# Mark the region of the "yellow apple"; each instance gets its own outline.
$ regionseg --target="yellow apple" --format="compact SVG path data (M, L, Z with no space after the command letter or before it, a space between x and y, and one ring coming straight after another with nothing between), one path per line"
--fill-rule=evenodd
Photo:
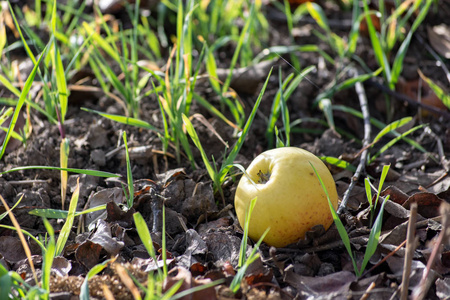
M286 147L270 150L262 153L253 160L240 180L235 194L235 209L240 225L244 226L246 212L252 199L257 197L257 201L251 216L249 226L249 235L253 240L258 240L269 226L270 230L263 241L271 246L282 247L295 242L304 237L306 232L316 225L322 224L327 231L333 221L326 195L311 165L312 164L323 181L333 205L336 210L338 198L335 183L331 174L323 162L313 154L305 150L294 147Z

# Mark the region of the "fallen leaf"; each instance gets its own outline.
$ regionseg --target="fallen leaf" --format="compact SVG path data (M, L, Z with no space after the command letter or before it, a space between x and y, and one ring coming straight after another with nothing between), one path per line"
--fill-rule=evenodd
M342 271L321 277L310 277L298 275L291 271L287 271L284 277L284 281L296 288L302 300L307 298L314 299L322 298L327 299L347 299L349 288L351 284L357 277L352 272L346 271Z
M79 262L85 267L89 270L95 266L99 261L100 255L101 249L102 251L102 246L93 242L89 240L87 240L78 247L75 253L75 256L78 262Z
M133 215L135 212L134 208L128 209L130 210L125 211L118 206L116 202L112 201L108 202L106 206L107 216L105 221L109 223L116 223L120 225L125 228L130 228L134 222L133 217ZM104 220L100 220L97 222L99 222Z
M449 299L450 291L450 278L448 277L446 278L438 278L436 281L436 294L439 298L443 300L444 299L448 300Z
M111 232L111 225L102 219L97 222L97 229L93 235L90 239L90 241L101 246L110 256L114 256L118 254L120 250L124 247L124 242L116 240L118 238L113 238Z
M428 36L429 41L434 50L442 56L450 60L450 27L444 23L439 25L433 26L427 26L427 30Z
M24 250L22 245L19 239L15 237L9 236L0 236L0 253L3 257L4 259L10 263L12 263L17 262L26 258L27 257Z
M419 192L409 197L407 201L402 205L409 210L411 203L417 203L418 207L418 213L422 216L426 218L432 218L440 215L439 208L443 200L441 199L435 194L427 192Z

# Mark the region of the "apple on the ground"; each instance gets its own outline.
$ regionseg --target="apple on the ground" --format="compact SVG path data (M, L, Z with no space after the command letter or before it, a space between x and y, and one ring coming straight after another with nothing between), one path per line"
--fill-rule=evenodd
M257 156L249 166L238 184L235 197L235 208L240 225L244 226L246 212L252 199L257 197L257 201L252 213L249 226L249 235L253 240L258 240L269 226L270 230L263 241L271 246L282 247L302 239L313 226L322 224L327 231L333 221L327 197L311 165L312 164L325 185L331 202L336 209L338 201L338 197L334 180L326 165L315 155L305 150L294 147L284 147L266 151Z

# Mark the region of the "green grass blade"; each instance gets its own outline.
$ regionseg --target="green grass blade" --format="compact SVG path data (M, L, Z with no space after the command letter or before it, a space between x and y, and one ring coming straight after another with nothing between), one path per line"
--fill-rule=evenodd
M364 181L365 185L365 189L368 202L370 206L372 212L373 207L372 198L372 191L370 183L370 180L367 176Z
M17 207L19 203L20 203L23 198L23 196L21 196L17 202L16 200L16 202L11 208L0 215L0 221L8 215L9 211L11 211L16 207Z
M3 85L5 87L11 92L18 97L20 97L21 93L7 78L0 74L0 81Z
M358 275L359 274L357 264L352 252L350 241L348 234L333 205L330 200L328 192L321 178L317 172L317 171L312 163L310 163L310 164L314 171L320 183L322 188L326 194L331 213L335 224L342 241L352 261L353 266L356 274Z
M290 121L289 112L287 104L287 99L286 99L282 90L283 83L282 82L282 72L280 67L279 70L279 85L280 91L281 107L283 126L285 134L285 146L288 147L290 146Z
M40 241L34 235L27 231L23 229L21 229L21 232L26 235L40 246L41 249L45 249L45 245ZM0 227L3 228L11 230L16 230L18 229L13 226L5 225L0 224Z
M70 148L70 142L68 138L65 138L61 141L60 146L60 167L63 168L67 168L68 164L68 160ZM61 195L62 209L64 209L64 205L66 196L68 177L68 172L63 170L60 172L61 180Z
M449 110L450 108L450 94L446 94L443 89L436 84L429 78L427 77L419 70L419 74L421 78L425 80L429 86L433 91L436 95L443 103Z
M33 82L41 61L44 55L41 55L38 60L35 64L30 74L25 83L22 91L18 101L13 115L9 126L8 131L4 139L2 147L0 153L0 161L6 151L6 147L13 132L19 115L21 109L31 88Z
M248 258L246 257L247 247L247 243L249 226L252 212L257 202L257 198L251 199L251 201L247 210L243 228L244 232L241 242L239 254L239 260L238 265L239 271L234 277L230 285L230 288L234 294L238 291L242 280L245 275L247 268L260 256L256 252L267 234L270 230L270 227L266 229L253 248Z
M131 97L130 90L125 87L119 79L118 77L112 69L105 60L98 52L97 55L94 56L97 61L97 65L103 73L114 88L115 89L124 97L126 102L127 102L128 106L133 99L131 99ZM129 73L125 71L124 71L127 75ZM127 112L128 114L131 112ZM126 83L128 82L127 80Z
M184 114L182 114L183 122L186 128L186 130L194 143L200 152L203 161L210 177L213 181L216 186L216 172L213 167L209 161L209 160L206 153L203 148L199 138L191 122L188 117Z
M407 37L405 39L402 43L395 57L392 69L392 76L391 80L393 84L397 83L399 77L403 68L403 62L410 44L413 35L415 31L425 18L431 5L434 0L427 0L424 8L421 9L412 26L408 33Z
M161 300L168 300L175 299L172 297L175 297L176 293L184 282L184 280L182 279L178 281L167 290L161 298L158 299Z
M219 172L220 177L219 182L223 182L236 157L240 150L242 146L258 109L267 86L273 69L271 69L268 75L259 95L257 99L250 115L236 143L227 157L221 168Z
M238 267L241 268L244 264L246 260L247 241L248 237L248 231L252 212L256 204L257 200L257 198L253 198L250 202L249 206L246 212L246 214L243 231L244 229L242 240L241 242L239 256Z
M127 182L128 188L127 205L129 209L133 206L134 194L134 189L133 178L131 168L130 158L129 156L128 145L127 141L126 132L124 130L123 135L123 139L125 147L126 160L127 172Z
M200 95L194 92L193 95L194 99L201 105L214 115L219 118L228 125L234 128L237 128L237 125L232 122L223 114L213 105Z
M149 229L144 219L141 214L138 212L133 214L134 221L136 226L136 229L141 240L146 249L150 256L151 257L155 260L155 264L157 262L156 257L156 253L153 244Z
M58 256L63 252L65 245L68 239L69 235L72 230L73 222L74 224L75 212L77 207L80 191L79 180L78 178L76 188L72 196L69 206L68 214L65 222L61 230L60 234L56 243L56 246L55 255Z
M311 16L317 23L320 27L328 33L330 33L331 32L326 15L322 9L318 4L310 2L306 2L306 7L308 11Z
M283 83L281 91L279 90L275 97L270 114L266 131L266 137L268 141L269 148L273 148L274 131L275 125L279 117L280 112L280 108L281 96L283 96L287 101L303 79L307 76L307 74L316 69L314 66L309 66L301 71L293 80L293 73L286 77Z
M0 22L0 53L3 53L4 48L7 42L7 40L6 29L5 24L2 19L2 22Z
M10 295L13 285L13 280L12 278L5 267L1 264L0 265L0 298L3 299L11 299Z
M55 124L58 122L57 121L54 117L49 114L36 103L33 102L26 98L25 103L28 105L32 108L45 116L51 123ZM0 104L4 104L10 106L16 106L18 102L19 101L9 98L4 98L0 97ZM20 96L20 91L19 93L19 98Z
M404 138L406 136L423 127L427 126L426 124L422 124L415 127L414 127L400 135L393 139L380 149L376 154L372 156L368 162L368 164L372 163L375 159L392 146L400 140Z
M382 72L382 68L380 68L371 73L359 75L346 80L343 82L336 85L335 90L339 91L353 87L356 83L360 82L361 83L373 77L377 76Z
M334 121L332 105L331 100L328 98L323 98L319 100L318 105L319 107L323 112L327 121L328 125L332 130L336 131L335 123Z
M381 130L374 139L372 143L374 143L373 144L377 142L385 135L395 130L408 123L412 120L412 117L406 117L399 120L393 122L388 125Z
M344 169L354 172L356 171L356 167L350 163L344 160L339 159L334 157L328 156L320 156L319 158L323 161L334 166Z
M373 226L370 232L369 239L366 249L361 267L358 273L358 277L361 276L364 271L366 267L368 262L375 252L377 248L380 235L382 226L383 219L383 215L384 207L389 198L389 194L383 202L377 217Z
M53 59L53 67L55 74L58 93L58 98L60 106L61 123L64 123L68 107L68 98L69 94L66 81L64 67L62 61L60 52L56 45L56 40L53 43L54 48L53 51L54 52L52 57Z
M67 218L68 212L67 210L49 209L33 209L28 212L31 215L39 216L40 217L50 219L63 219ZM106 204L102 205L101 205L84 210L80 212L75 212L75 217L97 211L104 210L106 209Z
M111 262L112 262L112 259L108 259L102 263L97 265L90 269L86 276L80 289L80 300L90 300L88 280L100 272Z
M287 85L290 81L294 75L295 74L290 74L290 75L286 77L283 83L280 87L273 101L271 110L269 118L267 124L266 135L267 141L268 139L269 148L273 148L274 131L276 123L279 117L280 106L281 98L283 92ZM298 75L296 79L300 77Z
M368 6L367 0L363 0L365 16L366 18L366 22L368 27L369 35L375 55L377 61L379 65L383 68L383 72L386 79L389 85L392 90L394 87L391 83L391 72L389 63L385 53L380 42L380 39L374 26L370 15L371 13Z
M94 170L85 169L63 168L58 167L42 166L26 166L24 167L19 167L8 170L0 173L0 175L1 175L12 172L24 170L41 169L53 170L66 171L74 173L89 175L100 177L120 177L121 175L116 174L112 173Z
M55 242L54 231L48 220L44 219L43 221L49 235L49 239L46 245L46 248L43 248L42 273L42 278L41 280L42 288L47 291L50 291L50 286L51 270L55 256L56 246Z
M377 192L377 196L374 204L375 208L378 204L379 197L382 191L382 189L383 185L388 173L390 166L391 165L384 165L382 170L382 174L381 175Z
M120 63L120 59L119 52L110 45L101 35L94 31L94 30L87 22L83 22L82 25L88 36L92 36L92 38L107 54L117 62Z
M255 6L254 2L251 2L251 5L249 14L240 35L232 58L229 67L230 71L222 87L222 93L223 95L227 92L231 82L232 76L233 71L236 65L239 55L241 49L244 43L246 37L250 28L252 22L254 18L254 10L255 10L254 6Z
M352 25L351 30L349 34L348 40L348 49L347 47L348 54L352 55L355 51L356 49L357 43L360 33L361 14L360 9L360 5L359 1L353 1L352 16Z
M234 277L230 285L230 289L233 293L237 293L240 287L242 280L243 279L248 268L255 260L259 258L259 253L251 255L246 259L246 260L243 266L239 269L237 273ZM269 229L267 229L263 234L259 241L258 242L262 241L262 240L269 231ZM255 245L254 249L258 249L256 248L260 246L259 245Z
M363 119L362 113L352 108L346 106L340 105L333 105L333 110L337 110L349 113L350 114L361 119ZM406 137L403 136L402 139L409 144L420 151L424 153L427 153L428 151L415 141ZM370 118L370 120L371 124L380 129L382 129L387 126L387 125L380 121L374 118ZM401 134L395 131L391 132L396 136L401 136Z
M23 137L18 133L14 131L11 133L11 137L15 139L20 141L20 142L24 144L26 142L24 138L25 137ZM0 126L0 129L4 131L4 132L8 132L8 128Z
M21 30L22 27L19 24L17 20L13 9L10 2L8 0L9 9L10 7L11 16L13 17L14 23L18 32L20 36L24 47L27 54L32 61L34 65L38 65L32 51L28 45L24 36ZM1 159L1 155L0 157Z
M139 127L148 129L154 131L161 134L160 130L155 127L149 123L145 121L137 119L138 118L128 117L124 116L105 113L98 111L86 108L81 108L82 110L90 112L95 113L111 120L124 124Z

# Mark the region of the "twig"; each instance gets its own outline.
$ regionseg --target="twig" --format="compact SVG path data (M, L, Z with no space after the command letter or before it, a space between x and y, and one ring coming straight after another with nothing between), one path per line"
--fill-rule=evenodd
M404 240L401 244L397 246L394 250L389 253L381 260L374 265L369 269L364 272L361 276L361 278L363 278L368 274L378 267L383 263L389 258L399 251L402 247L406 245L407 240Z
M407 300L408 296L408 289L410 278L411 266L417 240L415 237L415 224L417 220L417 203L412 203L410 210L410 215L407 234L407 240L405 256L403 272L401 288L401 293L400 300Z
M351 180L351 182L345 193L337 211L339 215L343 213L346 209L347 203L349 199L350 194L356 183L359 179L360 175L365 169L366 162L368 154L368 147L371 133L370 116L368 107L368 103L364 88L362 82L357 82L355 85L355 89L357 93L359 100L364 121L364 133L363 144L362 148L363 150L360 157L360 161L356 170ZM353 68L353 76L357 77L359 75L357 70Z
M368 287L363 295L360 299L361 300L365 300L369 299L370 295L370 292L374 289L376 285L375 282L372 282Z
M438 258L439 254L442 250L441 243L447 243L450 235L450 205L444 201L441 205L440 209L442 220L442 228L440 233L435 243L431 254L429 258L425 269L423 272L421 280L417 288L413 289L412 300L419 300L424 299L435 278L434 276L429 276L431 269Z
M0 194L0 200L3 205L9 216L11 221L16 229L18 235L21 242L29 264L35 281L36 285L39 285L39 282L34 264L31 254L31 251L29 246L24 235L18 222L8 205L2 196Z

